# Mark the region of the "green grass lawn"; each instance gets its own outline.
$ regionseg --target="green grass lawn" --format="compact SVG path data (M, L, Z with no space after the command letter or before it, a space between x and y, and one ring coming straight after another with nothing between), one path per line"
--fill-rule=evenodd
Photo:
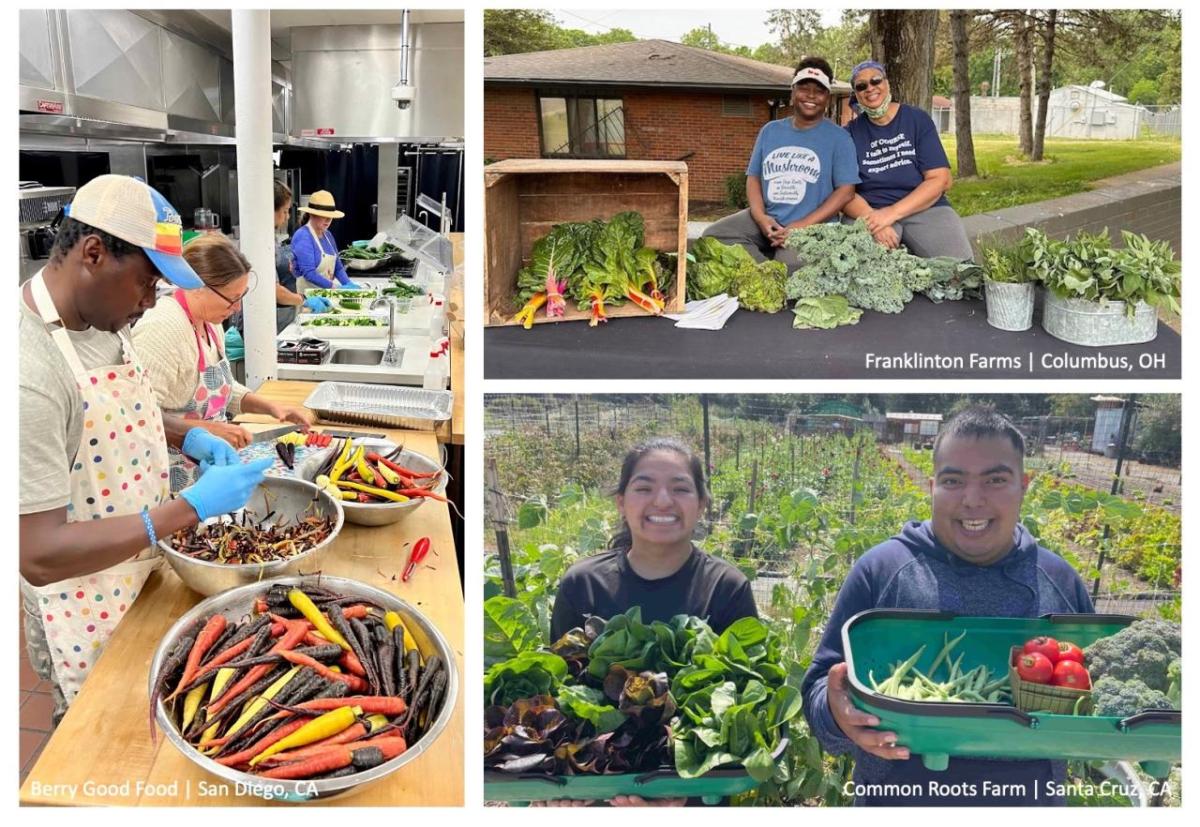
M973 138L979 177L971 179L955 179L949 198L959 214L963 216L1060 197L1089 190L1095 181L1137 170L1178 161L1181 156L1181 142L1177 140L1151 139L1122 141L1046 139L1044 161L1035 163L1019 159L1015 136L977 136ZM941 136L953 172L957 175L956 142L952 133Z
M1064 196L1089 190L1095 181L1133 171L1178 161L1181 156L1181 142L1177 139L1148 139L1125 141L1046 139L1045 161L1034 163L1019 159L1015 136L975 135L974 140L978 177L970 179L957 179L956 142L952 133L942 135L942 141L956 177L948 198L960 215L965 216ZM713 221L737 211L722 204L697 204L689 209L689 218L698 221Z

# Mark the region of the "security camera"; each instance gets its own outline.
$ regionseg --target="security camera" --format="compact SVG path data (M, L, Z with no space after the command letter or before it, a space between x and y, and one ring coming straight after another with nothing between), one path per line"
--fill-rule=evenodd
M396 83L391 90L391 96L401 110L409 108L413 100L415 93L415 88L412 84Z

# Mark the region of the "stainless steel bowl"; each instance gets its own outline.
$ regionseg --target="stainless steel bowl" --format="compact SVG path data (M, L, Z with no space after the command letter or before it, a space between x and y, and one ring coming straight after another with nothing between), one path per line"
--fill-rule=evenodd
M273 577L319 572L343 525L345 516L340 502L310 482L294 478L267 476L247 502L246 508L252 519L261 519L274 510L273 521L279 518L292 523L316 501L315 508L318 516L332 516L334 520L333 530L328 538L310 549L286 560L257 564L225 564L200 560L176 550L171 544L172 537L159 539L159 545L171 566L188 587L204 595L210 595Z
M347 522L365 526L380 526L396 523L420 507L426 498L416 497L402 503L373 503L367 504L348 501L340 501ZM430 457L403 448L398 464L416 471L425 472L441 471L434 492L444 495L449 479L441 464ZM329 457L329 453L321 452L309 458L297 468L298 476L311 481L317 476L317 472ZM369 449L385 455L392 452L397 446L390 442L377 442Z
M152 660L149 677L149 694L152 698L159 671L183 632L198 619L220 612L231 621L239 620L251 612L255 599L264 595L272 584L319 586L349 596L358 597L399 614L412 635L425 660L436 653L447 668L448 681L442 709L427 733L400 755L374 768L343 778L308 781L284 781L260 778L222 765L200 753L183 738L171 720L161 700L154 712L158 727L181 753L199 767L234 784L241 784L247 793L271 800L299 801L348 795L378 781L420 757L444 731L455 707L460 681L453 647L425 615L393 594L358 581L322 575L281 577L237 588L206 599L179 618L160 642Z

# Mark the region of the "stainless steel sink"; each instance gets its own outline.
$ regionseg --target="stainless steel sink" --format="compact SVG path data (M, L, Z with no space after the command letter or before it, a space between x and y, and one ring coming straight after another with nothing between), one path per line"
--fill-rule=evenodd
M339 348L334 351L330 360L330 364L342 364L372 366L376 366L381 364L384 353L382 349Z

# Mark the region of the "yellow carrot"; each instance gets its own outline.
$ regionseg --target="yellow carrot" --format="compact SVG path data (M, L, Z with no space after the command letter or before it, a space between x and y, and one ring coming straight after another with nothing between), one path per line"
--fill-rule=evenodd
M183 712L182 730L186 731L189 726L194 719L205 693L208 688L208 683L206 682L189 691L185 697Z
M240 716L226 734L227 737L236 733L256 714L266 707L268 700L274 697L295 675L303 667L295 666L289 670L273 683L259 696L248 703Z
M360 491L378 497L396 502L407 502L410 497L384 489L349 481L339 481L335 484L340 488L350 489L356 491Z
M319 633L329 641L338 645L345 650L350 651L350 644L330 624L326 618L307 595L301 589L291 589L288 595L290 604L302 613L305 618L314 626Z
M238 671L236 668L229 668L221 667L217 672L212 685L212 690L209 697L210 702L214 700L221 692ZM216 737L220 726L219 722L209 727L203 734L199 743L201 747L205 746Z
M252 768L270 756L282 751L299 747L333 736L354 725L358 717L362 715L362 707L340 707L315 718L286 737L271 745L252 759L249 763Z

